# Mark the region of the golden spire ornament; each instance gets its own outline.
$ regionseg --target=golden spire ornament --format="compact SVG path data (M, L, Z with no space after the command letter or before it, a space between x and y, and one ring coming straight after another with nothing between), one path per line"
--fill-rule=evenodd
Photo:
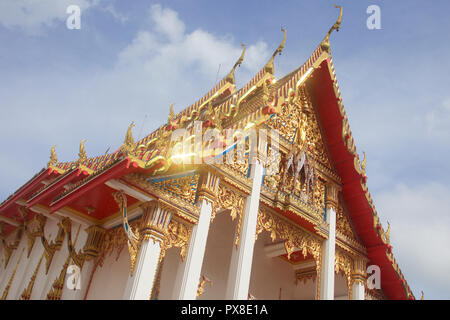
M386 232L385 233L387 242L389 243L390 241L390 226L389 221L387 221L388 227Z
M80 165L84 163L87 159L86 150L85 152L84 144L86 141L86 139L83 139L80 144L78 156L79 157L76 163L78 165Z
M124 142L124 144L129 145L133 145L135 144L134 139L132 133L132 129L135 125L133 121L128 128L127 131Z
M277 54L281 54L283 49L285 45L286 37L286 30L282 27L281 26L281 31L285 33L284 34L283 39L281 43L278 47L274 52L272 56L263 69L267 72L273 75L274 73L274 59Z
M169 125L175 118L175 115L173 107L174 106L173 102L170 106L170 110L168 120Z
M58 160L56 155L55 148L57 146L52 146L50 154L50 159L47 165L47 167L55 166L57 164Z
M244 59L246 49L246 45L242 43L241 44L241 45L243 48L241 55L234 65L232 69L229 73L226 78L227 81L233 84L235 84L235 77L234 72L237 67L241 65Z
M125 157L126 156L132 154L136 147L136 146L132 133L132 129L135 125L133 121L129 126L126 133L123 145L121 146L121 150Z
M335 4L334 7L340 9L340 13L338 19L335 23L330 29L325 37L321 43L321 48L325 51L329 53L330 51L330 46L329 39L331 34L333 30L339 31L342 20L343 9L342 6L339 6Z
M365 152L363 152L363 160L361 164L361 170L363 175L365 175L366 169L366 162L367 160Z

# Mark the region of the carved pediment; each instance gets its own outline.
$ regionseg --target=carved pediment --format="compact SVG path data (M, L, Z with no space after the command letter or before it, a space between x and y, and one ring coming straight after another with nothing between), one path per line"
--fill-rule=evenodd
M305 87L301 87L298 94L292 99L287 99L280 107L279 111L268 123L268 128L277 130L282 140L292 145L297 145L304 140L306 152L312 156L315 160L327 168L331 169L331 162L325 147L325 143L321 132L318 118L310 97ZM304 137L298 137L298 129ZM300 123L301 128L298 127Z
M345 203L341 197L340 197L336 214L336 225L337 237L343 241L349 243L355 242L360 243L360 241L353 223L346 207Z
M326 143L323 137L320 128L319 120L306 88L301 86L296 93L292 92L288 93L288 98L279 106L278 113L271 118L267 125L272 130L276 130L280 137L281 151L277 156L280 161L279 172L271 172L265 177L264 185L274 193L280 194L280 198L293 197L306 204L315 207L319 212L323 212L324 208L325 186L330 174L336 176L333 172L330 158L326 148Z

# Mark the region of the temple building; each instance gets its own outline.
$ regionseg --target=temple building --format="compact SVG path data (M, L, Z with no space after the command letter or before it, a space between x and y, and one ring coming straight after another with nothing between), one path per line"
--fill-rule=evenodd
M245 48L230 72L207 93L193 104L177 114L170 108L167 122L138 142L133 139L133 123L124 131L125 139L118 151L95 157L88 156L82 140L77 160L70 162L59 162L53 146L48 165L0 204L1 243L0 248L0 299L229 299L354 299L415 299L393 255L389 234L383 227L367 186L366 159L360 159L351 132L335 74L329 40L333 31L339 29L342 18L342 7L339 18L303 65L280 79L274 77L274 58L284 50L286 31L282 29L284 38L267 63L249 82L238 90L235 85L235 71L245 60ZM173 137L182 132L180 141Z

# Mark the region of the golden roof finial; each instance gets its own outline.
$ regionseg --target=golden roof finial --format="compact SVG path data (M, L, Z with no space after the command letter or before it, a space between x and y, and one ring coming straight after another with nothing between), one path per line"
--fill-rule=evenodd
M365 174L366 166L366 162L367 160L365 152L363 152L363 159L361 165L361 169L364 176Z
M132 133L132 129L135 125L134 122L134 120L129 126L127 130L124 142L124 144L129 145L133 145L135 144L134 139Z
M58 160L56 155L55 148L57 146L52 146L51 150L50 159L47 165L47 167L54 166L56 165Z
M132 129L135 125L133 121L129 126L127 130L123 145L121 146L121 150L124 155L127 156L131 154L134 150L136 146L132 133Z
M278 47L274 52L272 56L265 66L264 68L266 72L267 72L273 75L274 73L274 59L277 54L281 54L283 49L285 45L286 37L286 30L282 27L281 26L281 31L285 33L284 34L283 39L281 43Z
M241 44L241 45L243 48L241 55L229 73L226 77L226 80L231 83L234 84L235 84L235 77L234 72L237 67L241 65L244 59L246 49L246 45L242 43Z
M329 39L331 34L333 30L339 31L339 30L342 20L343 9L342 6L339 6L335 4L334 7L340 9L340 13L338 19L335 23L330 29L324 39L321 44L322 49L327 52L329 53L330 51L330 46Z
M84 163L87 159L86 150L85 152L84 144L86 140L87 139L83 139L80 144L79 151L78 157L79 155L79 157L76 163L78 165L80 165Z
M171 123L175 118L175 114L173 108L174 104L172 103L170 106L170 110L168 119L168 123Z
M390 241L390 226L389 221L387 221L388 227L387 231L385 233L387 242L389 243Z

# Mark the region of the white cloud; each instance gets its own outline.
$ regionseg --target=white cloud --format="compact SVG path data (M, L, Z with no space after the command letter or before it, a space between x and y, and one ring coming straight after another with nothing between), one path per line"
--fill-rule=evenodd
M86 149L89 156L103 154L108 147L115 151L122 142L127 127L131 121L135 121L136 127L133 133L136 139L149 133L167 120L170 104L175 102L175 110L178 111L188 106L214 86L219 64L221 65L219 78L225 76L241 53L240 41L236 41L228 35L219 36L198 28L189 33L174 10L152 5L149 15L152 26L139 31L117 55L117 60L109 69L91 70L81 67L75 73L50 69L45 74L31 73L25 77L15 74L12 80L0 88L4 106L8 106L8 115L0 118L0 135L10 137L14 131L14 139L0 140L0 149L9 151L19 145L33 146L22 150L20 157L32 160L32 164L20 163L24 176L30 177L47 163L50 146L55 145L60 162L77 159L78 145L83 138L87 138ZM269 56L266 43L260 42L248 43L246 56L242 65L236 72L237 82L246 82L262 67ZM7 190L12 191L20 182L15 172L1 171L0 178L3 182L2 198L8 197ZM7 154L4 161L14 161L15 154Z
M185 26L183 22L178 18L178 13L168 8L162 8L160 4L155 4L150 7L150 16L156 27L156 30L168 36L173 41L179 40L179 37L183 35L185 30Z
M448 141L450 137L450 98L446 98L448 99L443 100L441 104L433 108L434 107L428 108L430 109L425 116L426 132L430 138L437 138L440 140ZM416 119L419 121L422 119Z
M391 243L394 248L394 254L408 282L416 296L420 297L420 291L428 292L428 298L450 298L450 294L448 290L450 286L450 251L447 247L450 242L450 187L439 183L431 182L420 185L408 186L400 184L391 190L386 190L375 195L375 201L378 211L383 220L388 220L391 225Z
M119 13L112 4L107 4L109 5L104 6L104 10L112 15L115 19L119 21L123 24L127 22L129 19L130 18L126 15Z
M233 38L229 36L219 37L201 29L197 29L186 34L184 22L180 21L176 12L168 8L163 8L159 5L153 5L150 9L150 17L154 26L154 30L141 30L129 45L119 53L119 66L127 68L137 67L141 70L144 65L148 70L159 71L167 76L172 72L178 77L180 72L193 67L205 76L214 79L220 63L222 72L223 73L230 69L241 53L242 48L234 44ZM265 42L260 41L248 47L242 68L249 72L254 72L262 66L269 53Z
M7 28L18 28L31 35L36 35L41 33L43 27L48 27L54 25L56 21L62 21L67 19L68 15L66 12L67 7L71 5L78 5L82 11L97 4L99 0L41 0L37 1L33 0L5 0L0 2L0 24ZM65 23L61 25L65 28Z

